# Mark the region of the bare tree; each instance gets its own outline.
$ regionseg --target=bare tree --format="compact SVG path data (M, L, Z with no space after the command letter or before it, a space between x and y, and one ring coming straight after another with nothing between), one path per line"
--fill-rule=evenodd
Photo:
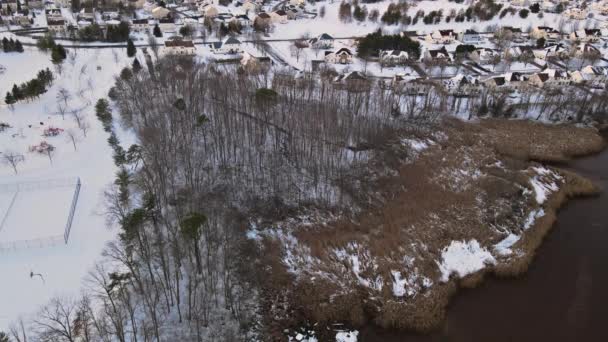
M3 162L4 163L10 165L13 169L16 175L18 173L17 166L19 164L23 162L24 162L25 158L23 154L21 154L14 152L10 151L6 151L1 155Z
M56 341L77 342L77 336L73 326L76 319L77 309L78 303L68 298L53 298L48 305L42 308L33 323L34 329L37 333L39 339L43 341Z
M71 95L67 89L63 87L61 87L58 91L56 97L57 100L59 101L63 101L66 108L68 105L67 101L68 102L71 98Z
M66 130L66 136L69 141L73 144L74 150L75 151L77 151L77 147L76 145L79 140L79 137L77 132L73 129L70 129Z

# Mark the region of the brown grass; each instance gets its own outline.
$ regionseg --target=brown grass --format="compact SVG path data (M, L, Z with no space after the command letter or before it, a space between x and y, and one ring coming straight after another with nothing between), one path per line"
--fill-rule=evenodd
M477 125L447 119L440 128L449 138L437 143L412 164L400 165L398 176L383 179L366 187L374 189L377 196L384 198L384 203L371 205L357 217L339 220L327 226L300 227L294 231L299 243L308 247L312 257L321 261L314 274L331 274L331 281L318 276L302 277L288 286L274 291L284 293L288 304L297 314L291 314L292 325L304 321L325 324L345 322L357 327L371 320L382 327L426 331L436 328L442 322L449 299L459 287L473 288L482 282L485 274L490 273L503 277L521 275L527 270L536 250L552 227L559 207L570 197L595 193L598 189L588 180L563 170L559 171L565 179L563 186L544 204L545 216L537 220L514 247L524 252L522 256L500 261L498 265L461 279L442 284L437 282L439 272L436 264L442 248L454 240L475 239L486 247L495 243L502 237L488 227L493 224L519 229L523 219L515 212L528 212L537 204L523 198L520 188L528 185L530 175L524 171L533 164L529 161L561 161L602 150L604 143L597 130L562 125L550 126L525 121L485 120ZM376 268L362 266L362 276L381 275L386 282L382 291L373 291L360 285L346 264L337 262L331 251L347 248L353 241L376 260ZM420 289L421 293L415 297L404 299L394 297L391 291L391 270L404 268L404 256L412 256L416 259L406 271L416 270L434 280L435 284L430 290ZM483 176L454 176L454 170L482 170ZM285 285L285 276L278 275L277 287ZM275 275L270 273L267 283L272 289ZM497 160L502 163L502 167L493 167Z

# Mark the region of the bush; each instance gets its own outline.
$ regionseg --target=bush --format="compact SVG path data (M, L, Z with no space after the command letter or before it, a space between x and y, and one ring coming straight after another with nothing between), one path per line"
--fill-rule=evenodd
M528 17L529 11L530 10L525 9L521 9L519 12L519 16L524 19Z
M539 13L540 9L540 7L539 3L536 3L532 5L529 8L529 10L533 13Z

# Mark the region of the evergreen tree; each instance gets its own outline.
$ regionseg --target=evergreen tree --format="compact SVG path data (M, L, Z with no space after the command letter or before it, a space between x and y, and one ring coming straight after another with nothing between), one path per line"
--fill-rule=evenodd
M134 73L138 73L142 68L141 64L140 63L136 57L133 62L132 67Z
M153 31L154 36L158 38L162 37L163 35L158 24L155 24Z
M130 39L128 39L127 46L127 53L128 57L134 57L137 51L135 46L132 40Z
M20 41L18 39L15 43L15 51L21 53L25 52L24 51L23 47Z
M2 40L2 45L4 53L5 52L9 52L9 44L10 44L8 39L5 36Z
M11 92L7 92L5 98L5 102L7 105L11 105L15 103L16 101L12 93Z
M23 99L23 95L21 89L15 84L14 83L12 90L12 94L15 101L19 101L19 100Z
M357 21L361 22L365 20L367 16L367 11L365 7L362 7L358 5L357 5L354 7L353 16Z
M62 63L63 60L67 58L67 53L65 49L61 44L57 44L52 48L51 55L51 59L54 64L58 64Z
M71 7L73 12L79 12L81 8L80 7L80 0L71 0Z

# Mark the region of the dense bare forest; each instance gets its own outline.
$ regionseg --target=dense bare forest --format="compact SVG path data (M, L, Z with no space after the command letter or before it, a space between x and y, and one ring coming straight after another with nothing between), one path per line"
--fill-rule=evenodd
M528 100L513 106L506 103L507 94L484 89L482 96L467 98L452 97L438 84L422 95L413 96L385 84L364 78L335 82L332 70L324 70L318 75L281 70L246 70L202 64L187 58L173 58L147 63L148 68L123 70L107 100L100 100L95 109L109 134L119 172L114 185L106 194L108 220L120 226L119 240L107 247L103 260L90 274L81 299L57 299L47 305L32 324L35 337L43 341L235 341L268 340L278 332L269 326L261 303L283 305L282 293L267 285L271 263L282 260L267 258L281 246L250 237L252 226L284 222L306 211L322 211L324 217L352 217L365 209L382 206L393 191L375 192L386 178L396 175L400 167L417 154L411 149L394 149L404 136L426 139L434 134L444 113L466 112L468 116L514 117L533 110L539 118L581 121L604 115L606 96L591 94L581 95L536 93L524 98ZM137 144L123 146L112 128L120 124L136 133ZM10 331L17 341L26 341L27 333L23 323ZM272 312L289 315L294 308L274 306ZM435 142L446 138L435 134Z

